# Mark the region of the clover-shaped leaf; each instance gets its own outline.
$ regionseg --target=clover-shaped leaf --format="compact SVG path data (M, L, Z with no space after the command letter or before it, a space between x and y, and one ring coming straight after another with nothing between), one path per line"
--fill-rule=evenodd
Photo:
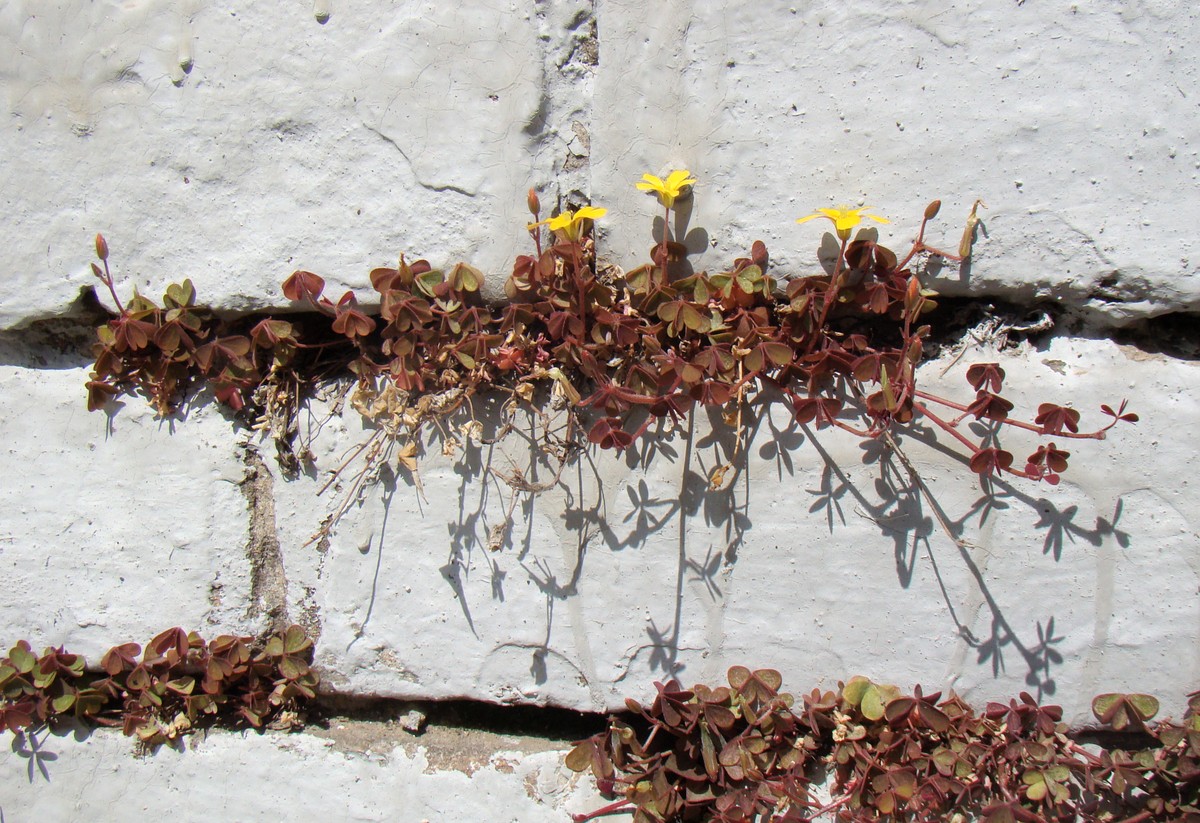
M196 291L191 279L185 279L181 284L169 284L164 294L164 307L176 309L190 307L195 305Z
M453 290L459 292L475 292L479 290L484 280L484 274L479 270L464 263L459 263L451 270L448 280Z
M33 654L30 646L28 642L21 640L10 650L9 659L16 672L22 674L28 674L33 671L34 667L37 663L37 657Z
M1130 727L1139 731L1145 730L1145 723L1158 713L1160 706L1158 700L1150 695L1134 693L1135 694L1107 693L1096 697L1092 703L1092 710L1097 719L1116 730L1121 732Z
M429 297L433 297L437 296L437 288L443 284L445 278L442 272L437 270L430 270L417 275L415 279L415 284L418 290Z

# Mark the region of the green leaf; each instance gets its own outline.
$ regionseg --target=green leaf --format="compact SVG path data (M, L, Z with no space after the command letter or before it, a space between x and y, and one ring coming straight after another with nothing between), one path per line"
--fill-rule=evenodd
M296 657L286 656L280 661L279 668L280 673L288 680L296 680L308 671L308 666Z
M761 345L762 350L766 355L775 365L782 366L789 364L792 360L794 352L792 348L784 343L774 342L766 342Z
M728 297L730 293L730 286L733 280L732 275L725 273L713 275L709 278L709 283L710 287L723 296Z
M18 673L23 674L27 674L31 672L37 663L37 659L28 646L19 643L10 650L9 658Z
M746 370L751 373L761 371L764 365L764 356L762 350L756 347L745 356L743 363Z
M284 636L285 646L285 650L290 654L297 654L307 649L312 646L312 640L308 636L303 628L297 625L292 625L286 631Z
M699 333L707 332L711 325L710 319L704 315L694 306L690 304L685 304L680 311L680 315L683 325Z
M142 691L151 687L151 678L147 670L143 666L138 666L131 671L127 677L125 685L127 689L135 691Z
M451 272L449 280L452 288L457 291L468 292L475 292L479 290L484 280L484 274L477 269L464 263L458 263Z
M319 680L311 671L293 681L292 684L297 692L307 698L313 698L316 694L315 688Z
M859 706L861 703L866 692L872 685L871 681L867 678L859 675L855 675L845 685L842 690L842 697L850 706Z
M1114 693L1099 695L1092 700L1092 710L1097 719L1103 721L1104 717L1124 695Z
M749 681L751 674L750 670L743 666L738 665L730 668L727 674L728 681L735 690L741 690L744 685Z
M944 775L948 775L952 773L959 759L957 754L949 748L941 747L934 752L931 758L936 766L939 772Z
M737 277L737 283L739 288L748 294L752 294L756 290L757 284L763 279L763 271L758 265L751 265L738 272Z
M133 297L126 303L126 309L130 314L145 313L149 314L157 311L159 307L152 301L146 298L139 293L135 285Z
M194 689L195 683L195 679L190 676L185 676L168 681L165 685L169 689L179 694L186 695L191 694Z
M1135 693L1126 695L1126 700L1132 707L1143 721L1149 720L1159 713L1160 706L1159 701L1152 696L1145 694Z
M872 683L864 692L860 706L860 710L866 718L873 721L877 721L884 717L885 713L885 703L879 687Z
M76 701L76 694L72 691L63 694L55 698L51 702L51 706L55 712L61 714L69 711Z
M714 780L718 775L718 765L715 746L713 736L708 730L706 725L700 729L702 758L706 773L710 780Z
M194 305L196 291L190 279L186 279L180 284L171 284L167 287L164 297L164 305L168 308L184 308Z
M442 272L437 270L432 270L416 276L415 280L415 284L419 291L430 297L435 297L434 291L436 287L444 282L444 276Z
M885 402L885 407L887 411L891 412L896 410L897 404L896 398L891 385L887 367L881 365L880 373L882 390Z
M76 717L89 717L99 713L106 703L106 696L98 691L89 689L79 692L76 696L75 711Z

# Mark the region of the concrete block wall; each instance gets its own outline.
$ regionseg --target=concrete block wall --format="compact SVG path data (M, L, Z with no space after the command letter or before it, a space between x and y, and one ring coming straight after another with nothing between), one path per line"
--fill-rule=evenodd
M215 4L198 0L16 2L0 8L0 183L5 261L0 270L1 561L11 592L0 606L5 635L96 655L174 624L207 632L252 632L283 616L318 634L317 657L329 689L351 697L459 698L604 711L652 693L652 680L718 681L730 664L777 667L796 691L861 673L906 687L955 688L976 704L1028 690L1087 723L1090 696L1102 691L1152 691L1176 717L1199 676L1200 584L1194 463L1199 375L1192 326L1200 297L1194 235L1198 154L1196 12L1153 0L1116 7L1064 2L883 3L553 2ZM230 313L286 307L278 284L297 267L367 295L369 271L407 252L445 266L461 259L485 269L494 295L527 239L524 190L536 185L547 208L593 202L610 210L596 229L601 258L625 269L644 261L655 236L656 203L632 187L642 173L688 168L701 180L672 228L696 269L718 270L762 238L780 278L814 272L822 231L793 219L836 203L875 206L882 242L905 249L929 199L945 203L930 238L953 249L974 199L988 203L972 263L926 270L934 289L986 303L997 298L1058 318L1053 331L1002 349L970 333L920 369L925 385L962 397L970 362L1000 361L1019 414L1044 401L1070 401L1095 425L1099 404L1129 397L1142 421L1099 442L1080 442L1061 486L998 482L987 495L972 471L918 429L900 438L963 545L943 535L932 507L905 488L903 468L868 444L795 425L780 407L756 409L745 464L728 490L708 491L706 477L733 446L706 416L627 454L591 453L542 495L515 495L499 476L537 461L520 437L441 458L437 441L420 467L424 496L403 475L374 484L327 541L308 542L337 499L317 492L344 452L367 436L358 415L316 399L304 419L320 473L287 479L263 444L202 393L169 420L130 397L111 415L84 410L92 235L105 233L122 287L158 295L168 282L190 276L203 302ZM245 756L246 747L291 744L248 740L211 744L205 764ZM49 798L44 788L5 802L6 819L23 820ZM102 743L62 739L58 755L81 769ZM366 810L362 819L455 819L447 806L399 817ZM364 767L353 752L327 768L341 780ZM0 760L14 776L35 762L15 750ZM508 522L505 548L489 548L494 529Z

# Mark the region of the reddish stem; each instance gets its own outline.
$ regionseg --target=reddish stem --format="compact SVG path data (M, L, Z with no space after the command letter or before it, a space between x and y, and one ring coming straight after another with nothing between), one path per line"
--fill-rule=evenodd
M1040 435L1076 439L1094 439L1101 440L1105 439L1105 432L1112 427L1115 423L1097 431L1080 433L1065 431L1051 433L1046 431L1041 426L1009 418L998 420L994 418L987 418L999 423L1024 429ZM938 403L965 413L954 421L946 424L954 428L970 411L967 406L918 390L913 389L913 396Z
M120 314L126 315L126 310L120 299L115 291L113 280L110 273L108 264L106 258L102 262L104 266L104 276L100 278L107 287L114 302Z
M590 820L603 816L625 812L634 808L632 802L626 799L622 799L609 804L589 813L577 813L572 815L572 820L576 823L585 823Z
M968 438L963 435L952 425L930 411L927 406L914 400L912 405L914 409L927 417L937 425L957 439L970 449L972 456L979 453L980 449L977 445ZM913 392L917 396L921 396L922 392Z
M814 334L807 347L806 354L811 354L816 344L821 338L821 332L825 329L825 325L832 307L835 303L840 288L839 279L845 252L849 238L849 234L841 240L841 245L829 286L826 291L821 313L817 324L814 330Z
M665 209L662 239L660 243L660 252L662 277L664 284L669 282L668 267L668 256L667 247L669 227L669 222L670 208L668 205Z

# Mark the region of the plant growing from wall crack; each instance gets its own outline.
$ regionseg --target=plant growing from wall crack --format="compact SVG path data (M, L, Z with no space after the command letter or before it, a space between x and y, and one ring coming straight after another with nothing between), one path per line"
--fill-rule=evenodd
M0 662L0 725L17 735L65 717L91 723L118 727L149 747L172 741L201 726L222 722L259 728L292 726L303 703L315 696L320 677L310 666L313 642L301 627L294 625L262 639L224 635L206 641L196 633L176 627L159 633L142 649L136 642L114 646L101 658L99 670L88 668L83 657L50 647L38 656L27 641L19 641Z
M865 219L888 222L865 208L821 209L798 220L829 219L840 247L829 271L777 280L761 241L722 272L680 275L676 265L688 250L669 236L670 213L698 181L679 169L664 178L646 174L637 187L655 196L664 210L663 233L650 262L616 275L597 273L589 227L606 210L588 205L543 219L537 195L529 191L531 254L518 257L504 288L508 302L491 306L480 296L485 274L463 262L444 272L421 259L370 272L378 309L364 307L350 290L333 302L320 275L300 269L282 283L285 297L312 310L300 321L272 316L223 324L197 306L190 281L168 287L161 307L139 294L122 304L109 271L107 243L98 235L96 275L109 290L119 314L99 330L88 408L100 408L113 395L134 390L144 393L161 413L169 412L190 384L203 379L219 399L274 434L289 469L308 456L291 448L301 393L320 379L346 370L354 375L353 405L376 429L331 475L325 488L348 476L351 482L318 535L327 534L381 466L392 460L415 477L425 428L440 429L446 453L486 435L473 413L473 399L485 392L502 392L507 420L522 407L541 419L543 451L563 467L587 443L620 451L654 430L670 429L697 407L718 408L735 434L734 452L708 477L713 488L724 486L741 461L747 408L779 398L790 405L796 423L835 428L894 447L893 430L927 420L982 478L1005 474L1056 484L1073 454L1059 444L1069 439L1102 439L1114 424L1138 420L1123 403L1101 406L1108 423L1082 431L1080 411L1054 402L1041 403L1031 421L1014 417L1014 404L1001 395L1006 374L997 363L976 363L966 373L972 396L954 400L921 389L916 370L933 329L925 320L937 303L909 264L923 254L958 262L970 254L979 203L973 206L957 256L925 243L926 226L941 210L938 200L926 207L917 237L902 259L857 226ZM999 432L1008 427L1049 439L1022 461L1000 443ZM568 420L556 428L538 406L548 385ZM520 471L504 478L518 491L532 490ZM965 431L966 421L983 423L982 433Z
M1149 722L1158 712L1158 701L1145 694L1106 694L1093 700L1093 713L1104 727L1125 735L1104 737L1095 730L1072 732L1061 722L1062 708L1038 704L1028 693L1006 703L991 702L978 714L956 694L903 694L897 687L854 676L835 691L814 690L797 698L782 692L779 671L735 666L728 670L728 685L683 687L676 681L655 684L657 694L649 706L627 699L628 715L611 717L606 730L577 744L564 761L571 770L593 773L602 792L620 799L592 813L574 815L576 823L617 812L633 813L634 823L805 823L825 816L844 821L910 820L935 821L978 819L991 823L1022 821L1176 821L1200 818L1200 692L1191 694L1183 723ZM831 800L821 801L813 789L826 781Z

